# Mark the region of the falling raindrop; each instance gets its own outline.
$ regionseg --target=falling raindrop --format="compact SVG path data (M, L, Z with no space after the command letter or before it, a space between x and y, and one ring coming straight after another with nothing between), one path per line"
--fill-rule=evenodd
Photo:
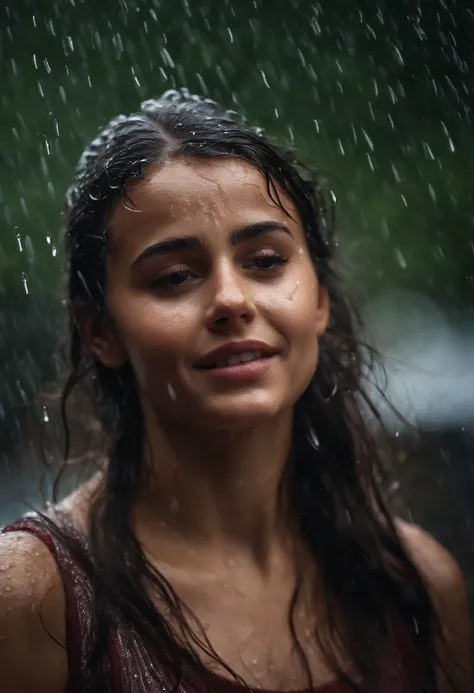
M25 294L29 294L29 290L27 278L24 272L23 274L22 272L21 277L23 286Z
M399 248L395 248L395 254L397 261L399 265L402 269L406 269L407 265L406 259L405 258L403 254Z

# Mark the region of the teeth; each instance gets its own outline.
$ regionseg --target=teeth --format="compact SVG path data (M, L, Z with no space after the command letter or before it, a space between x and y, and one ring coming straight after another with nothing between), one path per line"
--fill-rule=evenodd
M256 352L251 352L247 354L242 354L240 357L240 362L246 362L252 360L253 360L259 356L260 355Z
M263 357L263 354L260 352L245 352L245 353L234 355L225 360L217 362L215 367L220 368L236 365L240 363L248 362Z

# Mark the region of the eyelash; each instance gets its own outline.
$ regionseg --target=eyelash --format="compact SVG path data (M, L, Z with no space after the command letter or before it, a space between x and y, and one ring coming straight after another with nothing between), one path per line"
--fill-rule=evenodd
M157 289L167 290L171 290L179 288L183 284L185 280L174 283L172 280L187 275L189 278L192 273L187 267L182 267L161 277L156 278L153 282L153 287Z
M265 271L271 271L272 269L276 269L288 263L288 258L280 254L273 252L262 252L261 254L254 257L251 264L255 264L261 261L269 260L273 262L273 265L270 267L264 267L260 266L258 269ZM245 266L248 267L248 265Z
M163 290L171 290L179 288L185 282L187 278L195 278L196 274L187 267L183 266L165 275L154 280L153 285L155 288ZM259 256L255 256L251 262L243 266L246 270L252 268L265 272L275 271L288 263L288 258L280 254L271 252L272 253L263 253ZM268 261L272 261L271 267L257 266L258 261ZM176 283L172 281L178 278L184 278Z

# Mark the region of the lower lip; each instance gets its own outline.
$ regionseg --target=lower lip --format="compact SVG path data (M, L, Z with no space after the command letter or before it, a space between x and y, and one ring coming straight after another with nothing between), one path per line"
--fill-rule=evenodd
M200 369L202 373L209 375L216 379L230 383L237 383L252 380L264 373L271 366L274 356L269 357L222 367L218 367L209 369Z

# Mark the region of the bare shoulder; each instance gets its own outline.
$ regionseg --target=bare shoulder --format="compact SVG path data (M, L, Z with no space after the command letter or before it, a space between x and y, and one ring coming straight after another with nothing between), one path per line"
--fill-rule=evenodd
M417 525L407 523L401 520L397 520L396 525L400 538L411 559L417 568L421 576L431 589L441 593L453 587L463 587L464 583L463 575L459 565L450 552L446 549L427 532Z
M65 604L61 577L53 557L47 548L40 540L26 532L13 532L0 535L0 679L4 693L61 693L65 690L67 681L67 661L65 647Z
M442 632L442 636L439 646L439 657L444 666L440 676L440 691L452 690L446 680L445 673L456 685L456 691L470 691L472 685L471 672L472 648L469 618L469 608L466 587L462 571L455 558L428 533L418 526L398 520L396 525L399 536L426 587L437 615Z

